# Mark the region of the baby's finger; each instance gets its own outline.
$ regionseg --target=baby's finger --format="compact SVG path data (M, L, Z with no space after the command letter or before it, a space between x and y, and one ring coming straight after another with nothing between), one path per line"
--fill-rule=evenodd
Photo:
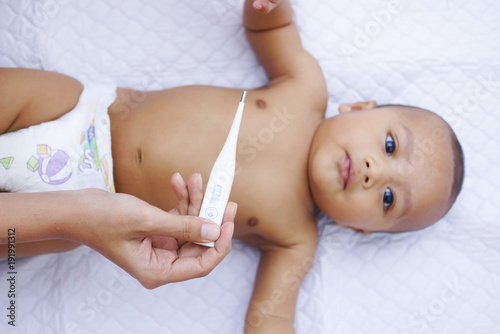
M201 174L197 173L190 176L188 181L188 185L187 187L189 195L188 215L192 215L196 216L199 214L203 198L202 187L203 186Z
M253 8L258 12L263 14L267 14L273 10L277 5L276 1L266 0L255 0L253 3Z
M189 194L185 183L182 177L179 173L175 173L171 179L171 185L177 198L177 209L178 213L182 215L186 215L188 211L189 203Z

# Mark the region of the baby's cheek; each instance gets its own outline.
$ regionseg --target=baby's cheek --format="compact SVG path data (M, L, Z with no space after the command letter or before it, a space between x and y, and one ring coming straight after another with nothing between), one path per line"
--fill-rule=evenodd
M347 225L352 226L356 225L365 224L370 221L374 218L376 214L375 209L373 203L363 196L348 196L338 205L336 205L336 209L339 222L343 222Z

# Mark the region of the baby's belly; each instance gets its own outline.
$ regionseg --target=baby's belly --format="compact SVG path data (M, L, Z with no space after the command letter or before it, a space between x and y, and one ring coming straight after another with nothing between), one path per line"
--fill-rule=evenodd
M206 185L212 167L222 147L234 116L234 107L239 99L239 92L235 90L209 87L189 86L154 92L142 93L124 89L118 89L118 99L110 108L109 112L111 123L115 184L117 191L134 195L166 210L172 209L176 204L176 198L170 186L170 179L174 173L180 172L186 181L192 173L201 173ZM237 101L227 106L228 101Z

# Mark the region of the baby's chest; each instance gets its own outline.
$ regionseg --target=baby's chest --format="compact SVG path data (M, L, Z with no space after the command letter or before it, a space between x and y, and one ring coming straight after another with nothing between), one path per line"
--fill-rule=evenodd
M248 239L257 240L278 241L291 233L312 217L314 208L313 202L307 184L307 175L298 174L292 175L268 173L261 173L260 178L248 178L248 180L235 180L230 200L238 203L238 211L235 221L235 237L251 243Z

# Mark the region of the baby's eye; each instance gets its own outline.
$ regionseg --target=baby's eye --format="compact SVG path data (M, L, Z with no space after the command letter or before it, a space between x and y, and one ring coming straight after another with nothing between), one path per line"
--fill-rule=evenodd
M384 211L387 211L393 204L394 200L394 196L392 192L389 188L386 188L384 192L383 199L383 203Z
M395 143L393 138L391 135L387 135L385 143L385 150L387 155L390 156L395 150Z

